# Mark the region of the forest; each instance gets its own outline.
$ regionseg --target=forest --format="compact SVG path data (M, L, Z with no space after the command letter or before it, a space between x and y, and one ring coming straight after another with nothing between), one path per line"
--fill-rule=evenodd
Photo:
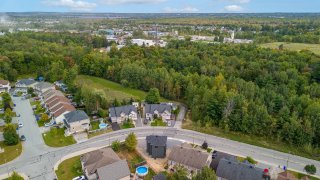
M166 98L186 103L191 111L192 120L206 127L218 127L227 131L239 132L253 136L270 137L296 146L320 151L320 57L308 51L296 52L292 51L267 49L254 44L247 45L225 44L207 44L198 42L171 40L166 48L154 47L139 47L135 45L128 46L118 50L114 45L109 53L101 53L94 48L104 47L106 42L96 37L72 34L38 33L23 32L23 33L10 34L0 37L0 77L14 82L19 75L28 74L43 76L50 82L62 79L71 87L77 74L82 74L100 77L120 83L124 86L147 91L151 88L158 88L161 95Z

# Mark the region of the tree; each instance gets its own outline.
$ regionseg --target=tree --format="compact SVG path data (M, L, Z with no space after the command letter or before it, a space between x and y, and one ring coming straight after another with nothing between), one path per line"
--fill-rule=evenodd
M44 112L41 116L41 121L45 122L49 120L49 118L47 114L45 113Z
M194 180L215 180L217 179L216 175L213 170L206 166L202 168L201 171L200 171L191 179Z
M12 122L12 110L9 108L7 108L5 112L4 117L5 123L9 124L10 123Z
M18 144L19 140L19 137L16 131L16 129L15 125L11 124L7 124L4 129L3 135L5 144L8 145L14 145Z
M316 168L313 164L311 165L306 165L304 169L305 169L305 171L309 174L315 174L316 172Z
M175 167L175 171L172 175L167 178L170 180L187 180L190 179L186 176L188 175L187 169L182 166L179 166L179 165Z
M129 151L134 151L136 147L137 143L137 138L135 134L134 133L130 133L125 140L125 145Z
M283 50L284 49L284 45L282 44L280 44L278 48L279 50Z
M160 102L160 97L159 90L156 88L151 88L148 93L145 99L147 103L152 104L156 104Z
M116 140L117 141L113 141L111 145L112 149L116 152L118 152L120 149L120 141Z

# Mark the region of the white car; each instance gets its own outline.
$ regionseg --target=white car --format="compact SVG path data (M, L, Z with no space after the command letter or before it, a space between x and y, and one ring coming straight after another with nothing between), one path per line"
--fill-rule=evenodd
M86 180L85 176L83 175L81 176L79 176L72 179L73 180Z
M22 125L24 124L20 123L18 124L19 128L22 128L24 126Z

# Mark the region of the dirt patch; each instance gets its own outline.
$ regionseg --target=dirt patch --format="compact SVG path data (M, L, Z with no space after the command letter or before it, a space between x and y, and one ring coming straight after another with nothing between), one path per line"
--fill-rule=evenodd
M145 159L147 163L150 167L152 169L156 172L154 173L159 173L165 171L165 167L167 164L167 158L159 158L155 159L149 156L145 148L141 147L138 146L136 149L139 154ZM167 149L166 156L170 153L170 149Z

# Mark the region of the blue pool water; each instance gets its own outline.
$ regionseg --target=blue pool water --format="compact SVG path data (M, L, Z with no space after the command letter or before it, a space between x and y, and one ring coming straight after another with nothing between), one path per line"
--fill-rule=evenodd
M148 168L145 166L140 166L136 168L136 173L140 176L145 176L148 172Z
M99 128L102 129L106 128L108 125L109 124L102 123L100 125L99 123Z

